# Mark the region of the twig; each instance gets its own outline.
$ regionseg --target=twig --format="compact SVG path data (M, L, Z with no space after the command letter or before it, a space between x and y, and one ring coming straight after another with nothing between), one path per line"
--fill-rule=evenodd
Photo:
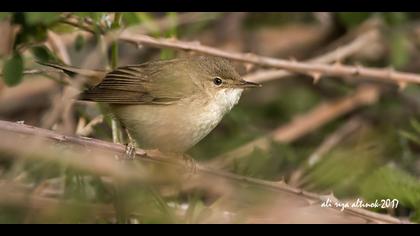
M66 45L63 42L60 36L55 33L54 32L49 30L47 33L47 40L46 44L50 46L51 47L53 52L66 64L71 64L70 59L70 57L67 51Z
M29 70L25 70L23 71L23 75L34 75L45 74L61 72L60 70L54 69L31 69ZM3 76L3 74L4 73L0 72L0 76Z
M334 147L341 142L352 133L359 128L360 128L363 123L361 117L355 117L346 122L330 135L324 140L321 144L309 157L306 163L299 168L298 168L291 174L289 184L293 186L299 186L299 181L304 172L305 168L312 166L316 163L327 153Z
M38 128L21 124L4 121L0 121L0 131L9 133L9 141L13 135L18 135L16 138L23 135L36 137L59 142L62 144L74 144L83 146L121 154L124 152L124 146L95 139L89 139L78 137L62 135L52 131ZM289 186L283 182L272 182L233 174L198 165L197 168L197 175L213 178L212 183L214 183L214 178L218 178L235 183L248 184L257 186L261 188L277 192L287 193L307 200L311 204L323 202L327 197L334 202L337 201L332 195L319 195ZM74 167L82 167L86 170L94 170L94 173L101 174L105 174L121 178L122 177L127 178L144 180L145 173L140 173L130 166L125 165L123 169L121 165L108 163L109 159L102 159L89 160L96 157L91 155L85 159L73 158L66 160L66 163L71 163L75 164L74 160L78 161L77 165L71 165ZM406 223L393 217L368 211L368 210L352 208L345 208L343 212L348 214L355 215L372 222L393 223ZM158 164L182 165L179 162L175 162L166 158L162 158L154 156L148 156L144 150L138 149L136 153L139 161L151 161ZM11 151L13 148L2 142L0 145L0 149ZM33 151L20 148L13 151L25 152ZM33 154L38 158L45 158L45 155L39 155ZM60 161L66 157L62 156L55 161ZM340 210L340 208L334 208L332 209ZM96 168L101 168L100 172ZM54 160L52 157L48 160Z
M120 145L87 138L63 135L49 130L28 126L10 122L0 121L1 125L3 125L3 129L0 129L0 137L9 137L8 139L2 138L2 142L0 142L0 149L9 153L15 153L14 158L22 158L30 160L41 160L62 163L71 168L75 168L84 171L101 176L110 176L119 181L138 181L147 182L151 179L149 174L136 168L128 168L128 166L120 165L116 161L115 156L124 152L119 149L124 147ZM60 148L60 145L51 145L51 141L61 144L66 144L69 149L71 144L80 146L76 153L66 149ZM16 139L10 139L15 134L17 134ZM137 155L142 156L141 151ZM143 153L143 156L147 154Z
M51 46L53 52L66 64L70 64L70 57L68 53L65 45L62 41L60 36L51 31L48 31L48 36L47 45ZM73 107L74 101L69 101L64 104L63 111L61 114L61 119L63 124L62 126L63 130L67 133L72 133L75 128L75 121L73 115ZM67 94L71 94L68 96L73 96L74 92L72 87L65 87L63 93L65 99Z
M99 33L101 34L105 34L106 30L106 29L99 25L94 24L93 21L89 20L85 20L89 18L86 18L84 19L76 16L74 15L69 14L61 18L60 22L66 24L70 25L74 27L79 28L85 31L89 32L93 34Z
M60 118L72 118L68 115L71 115L70 112L75 99L82 88L83 84L86 84L86 79L82 76L78 75L75 77L68 81L73 86L68 86L64 89L63 94L58 96L53 100L53 104L50 110L43 118L42 123L42 127L50 128L59 121ZM99 42L95 50L93 51L85 57L81 67L92 68L90 67L97 68L103 58L107 58L102 55L103 51L101 47L105 44L108 45L108 42L104 42L102 35L99 39ZM72 133L74 131L74 127L69 127L65 126L68 133ZM62 116L63 113L66 116ZM66 122L67 124L70 122ZM64 113L67 112L67 114Z
M99 115L93 119L86 125L84 125L84 123L79 122L78 127L76 130L76 134L80 136L86 136L90 135L93 131L93 128L97 125L102 123L104 119L104 117L103 115Z
M92 20L88 18L84 18L85 20L77 16L73 15L69 15L64 17L59 21L62 23L67 24L72 26L83 30L92 34L99 33L103 35L107 33L114 31L108 29L108 30L101 26L94 24ZM152 21L154 27L150 27L150 22L145 22L138 25L131 26L123 30L129 31L133 33L137 33L146 34L153 33L157 31L165 31L173 27L173 20L169 17L163 17ZM199 13L195 12L193 13L184 13L179 15L177 22L177 26L203 21L216 19L219 13Z
M376 30L372 30L364 34L363 34L348 44L338 48L334 50L312 59L307 60L306 62L311 63L326 63L339 62L355 53L359 51L379 38L379 32ZM293 73L283 70L265 70L259 71L246 75L243 79L256 82L264 82L272 80L277 79L291 75Z
M238 148L214 158L210 163L215 166L220 167L224 166L228 163L230 163L236 159L249 155L256 149L266 150L269 148L271 141L282 143L292 142L306 134L318 128L332 120L357 108L374 103L379 98L379 91L377 87L371 86L362 86L354 94L334 102L323 103L306 114L295 118L289 123L274 130L274 131L267 135L252 141Z
M156 38L145 35L137 34L135 35L129 32L124 31L117 37L121 40L141 45L141 44L159 48L170 48L189 51L193 51L205 54L222 57L233 60L255 64L262 66L273 67L311 76L315 79L319 79L323 76L348 76L356 78L368 78L397 83L399 86L403 87L408 83L420 83L420 76L416 74L403 72L394 71L393 69L385 69L371 68L359 66L353 66L337 64L332 65L328 65L316 63L308 63L293 61L271 58L248 53L243 53L229 52L215 48L201 45L197 42L186 42L174 39ZM111 37L115 37L115 35L108 35Z

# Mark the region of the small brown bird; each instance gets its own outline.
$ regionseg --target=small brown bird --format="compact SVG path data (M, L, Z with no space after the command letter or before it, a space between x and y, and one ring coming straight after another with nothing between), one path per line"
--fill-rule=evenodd
M206 56L199 56L157 61L134 65L123 66L105 74L103 71L104 79L94 87L80 93L80 99L108 104L112 113L128 131L129 136L133 138L140 147L146 149L158 149L163 152L178 153L183 153L200 141L212 130L216 127L226 113L230 111L237 102L245 88L259 87L259 84L242 80L229 61L223 58ZM64 72L89 76L96 76L102 72L97 71L89 73L85 70L66 66L47 63L42 64L60 69Z

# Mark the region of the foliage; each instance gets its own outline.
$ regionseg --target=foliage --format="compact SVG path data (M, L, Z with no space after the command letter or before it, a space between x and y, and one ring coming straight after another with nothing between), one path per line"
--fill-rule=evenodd
M411 108L419 104L418 98L420 91L413 85L402 91L388 85L376 83L384 88L381 99L375 104L342 116L290 143L270 143L268 150L255 149L253 153L230 164L224 169L241 175L276 181L283 179L290 180L297 169L304 170L299 182L299 187L322 194L332 192L340 199L354 199L360 197L368 201L391 198L400 200L400 207L393 212L380 211L402 217L408 217L415 222L420 222L420 188L419 179L420 131L419 112ZM0 179L9 181L18 179L35 189L47 184L64 186L59 199L60 204L51 210L40 211L36 217L30 217L34 212L22 207L0 205L0 223L45 222L64 223L125 223L133 221L139 223L198 223L216 211L210 206L215 206L214 197L203 190L187 191L175 188L164 192L153 185L128 184L120 186L111 185L105 178L69 167L64 163L21 161L4 161L0 158ZM87 24L92 30L87 37L83 29L65 23L68 14L31 12L27 13L0 13L0 21L7 21L20 28L13 40L9 54L0 58L2 67L2 81L7 86L17 86L33 77L23 75L26 69L41 68L33 62L63 62L54 48L45 44L50 30L60 35L71 33L76 35L66 47L73 62L83 59L96 50L106 32L140 25L150 36L170 38L185 38L213 43L214 47L228 47L241 43L228 41L218 44L218 39L224 38L218 34L229 15L221 12L214 20L182 24L182 13L143 13L123 12L115 19L113 13L72 13L78 24ZM360 84L354 81L328 77L315 84L308 76L293 75L286 78L265 83L261 90L246 91L239 104L226 116L218 127L188 153L198 160L204 162L262 136L302 115L323 102L338 99L351 93ZM381 13L347 12L334 14L332 25L336 31L324 39L329 42L314 43L310 51L303 54L303 59L323 50L326 44L334 42L370 20L378 18L381 22L381 34L385 35L384 50L379 59L352 57L345 59L345 64L366 64L378 67L391 66L399 70L409 70L418 73L418 65L411 58L418 58L419 54L407 25L418 20L419 15L415 13ZM298 24L317 27L319 23L313 13L248 13L241 23L240 34L245 45L240 50L247 51L260 43L252 40L265 38L256 34L268 29L275 29L285 38L290 32L281 32L283 26ZM138 48L114 41L104 54L111 62L100 69L115 67L124 63L161 59L170 59L184 54L171 49L156 50L145 47ZM331 149L313 165L308 165L308 158L321 144L330 135L355 114L364 118L365 124ZM37 113L34 125L41 126L42 117L49 112L43 106L1 116L11 120L20 120ZM101 113L107 114L105 108L76 104L72 118L82 118L89 121ZM105 122L94 127L91 136L105 140L112 140L110 116L106 116ZM111 205L117 217L102 217L86 205ZM170 25L163 29L157 22L162 19L167 19ZM186 209L184 217L179 217L179 212ZM0 157L11 155L1 152ZM48 128L61 127L57 125Z

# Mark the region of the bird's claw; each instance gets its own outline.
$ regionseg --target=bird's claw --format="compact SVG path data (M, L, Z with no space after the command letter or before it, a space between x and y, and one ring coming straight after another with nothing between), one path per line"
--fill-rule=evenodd
M132 137L127 129L125 127L125 131L127 135L128 139L128 143L126 145L125 150L125 154L123 158L121 159L126 160L134 160L136 156L136 143L134 139Z
M184 167L188 175L188 176L197 174L198 169L198 164L196 160L195 160L190 156L186 154L183 154Z
M127 144L125 150L124 160L134 160L136 156L136 147L134 143L131 142Z

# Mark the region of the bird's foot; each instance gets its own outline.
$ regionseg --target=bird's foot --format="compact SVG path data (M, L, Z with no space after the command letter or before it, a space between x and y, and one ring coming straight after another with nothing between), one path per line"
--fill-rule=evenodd
M184 163L184 167L186 171L186 174L188 174L188 176L191 176L196 174L198 170L198 165L197 161L190 156L191 155L186 154L182 154L182 156Z
M125 154L123 158L121 159L126 160L134 160L136 156L136 143L134 139L132 137L129 132L125 127L124 129L127 135L128 139L128 143L126 145L125 150Z
M126 145L125 150L125 154L123 159L126 160L134 160L136 156L136 146L134 142L130 142Z

